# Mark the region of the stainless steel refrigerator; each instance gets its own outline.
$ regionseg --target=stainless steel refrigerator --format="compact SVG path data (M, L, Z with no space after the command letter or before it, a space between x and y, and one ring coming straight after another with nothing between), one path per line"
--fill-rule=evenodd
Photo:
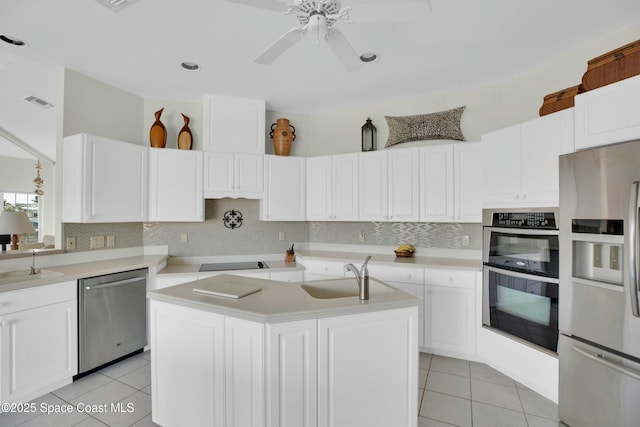
M640 187L640 140L622 144L568 154L560 157L560 220L559 361L560 365L559 410L560 420L572 427L640 426L640 320L638 266L638 242Z

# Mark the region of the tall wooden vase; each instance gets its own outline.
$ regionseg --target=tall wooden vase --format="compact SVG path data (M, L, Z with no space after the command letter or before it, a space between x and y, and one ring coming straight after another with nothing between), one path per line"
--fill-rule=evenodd
M155 121L152 125L150 131L150 143L151 147L158 148L163 148L166 146L166 142L167 132L165 127L160 120L161 115L164 109L162 108L155 112Z
M190 121L189 117L181 113L184 121L184 125L180 131L178 135L178 139L177 144L179 149L188 150L192 149L193 140L193 136L191 131L188 125Z
M295 131L295 127L291 125L289 120L285 118L279 118L276 123L272 124L270 135L273 141L275 155L289 156L291 150L292 142L295 141L296 136Z

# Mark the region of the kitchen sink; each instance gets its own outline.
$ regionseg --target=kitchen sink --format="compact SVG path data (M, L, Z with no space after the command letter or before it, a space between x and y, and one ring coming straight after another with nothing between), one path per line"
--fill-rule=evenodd
M359 297L359 289L358 284L355 278L349 278L347 279L341 279L321 281L310 283L305 283L301 284L301 288L312 297L318 299L330 299L350 297ZM395 291L394 289L377 281L370 280L369 287L369 292L370 296L382 294Z
M43 269L37 270L37 274L31 275L29 274L30 270L26 269L27 270L22 270L7 272L0 272L0 285L10 284L20 282L28 281L37 280L45 278L54 277L63 275L63 273L58 272L50 270Z

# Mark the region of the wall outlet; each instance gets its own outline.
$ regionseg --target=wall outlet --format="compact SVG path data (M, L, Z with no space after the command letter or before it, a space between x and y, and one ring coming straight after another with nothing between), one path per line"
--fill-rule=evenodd
M284 231L280 231L278 234L278 240L280 241L284 241L285 239L285 233Z
M470 239L468 235L464 235L462 238L462 246L465 247L469 247L470 245Z
M359 242L364 242L365 240L365 234L363 230L360 230L359 233Z
M105 246L105 237L103 236L91 236L90 239L90 249L97 249L104 248Z
M107 236L107 240L106 243L107 247L115 247L115 236Z
M74 237L67 237L66 240L66 249L69 250L75 250L76 248L76 238Z
M188 234L186 233L181 233L180 238L180 243L187 243L188 241Z

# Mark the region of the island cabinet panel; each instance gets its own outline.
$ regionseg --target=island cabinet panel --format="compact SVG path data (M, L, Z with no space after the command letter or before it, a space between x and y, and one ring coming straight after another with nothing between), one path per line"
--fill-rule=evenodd
M225 418L225 327L224 316L208 312L179 307L151 300L151 340L153 350L151 354L152 386L152 416L154 421L164 427L207 426L223 427L227 426Z
M414 308L318 319L318 427L347 427L351 426L388 427L416 426L418 413L416 392L417 388L417 364L418 352L417 337L418 309Z
M265 402L264 387L264 324L229 317L225 318L226 364L226 388L225 392L226 402L226 427L260 427L264 425Z
M65 283L3 294L4 301L0 319L0 402L26 402L72 382L72 377L77 373L77 302L75 298L75 282ZM44 297L52 293L57 293L57 298L65 301L43 305ZM12 307L20 310L15 312Z
M267 360L267 378L274 380L268 381L267 396L267 427L317 427L317 319L267 325Z

